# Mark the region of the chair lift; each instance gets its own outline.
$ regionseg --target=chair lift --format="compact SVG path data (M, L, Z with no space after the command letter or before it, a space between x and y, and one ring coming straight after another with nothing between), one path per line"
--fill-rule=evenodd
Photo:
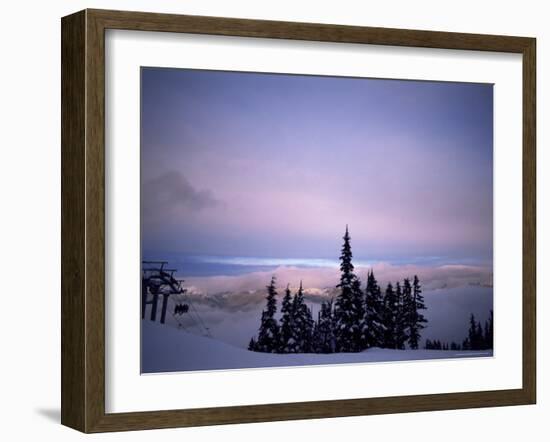
M166 261L143 261L142 272L142 318L145 318L145 310L147 305L151 303L151 321L155 321L156 317L158 301L159 296L163 296L160 322L165 324L166 313L169 296L183 293L184 291L179 282L173 276L175 269L165 269ZM186 312L184 305L178 309L182 314ZM151 300L148 295L153 295Z

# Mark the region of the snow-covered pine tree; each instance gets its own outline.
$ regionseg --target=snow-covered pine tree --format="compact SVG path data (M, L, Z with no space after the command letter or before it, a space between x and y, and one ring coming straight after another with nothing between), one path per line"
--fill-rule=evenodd
M300 325L297 316L297 311L300 307L301 302L298 298L297 293L295 293L292 298L292 303L290 309L291 314L290 321L292 325L291 334L287 344L287 348L289 353L300 353L302 348L301 341L301 330L299 330Z
M402 292L402 315L404 327L405 343L410 343L411 331L413 330L414 326L415 309L414 304L412 292L412 288L411 283L409 278L405 278L403 281Z
M322 302L320 311L319 312L318 320L316 330L316 337L315 342L316 352L321 353L334 353L336 346L334 332L333 303L332 298L331 300Z
M408 343L411 349L418 349L419 341L421 337L421 330L425 328L426 319L420 311L426 309L425 303L422 294L421 286L417 275L414 275L412 289L412 306L410 313L411 317L410 318Z
M396 281L395 292L396 303L394 316L395 318L395 349L404 349L407 338L406 332L407 328L408 316L407 311L405 310L403 294L400 283Z
M391 283L388 283L383 300L384 309L383 307L383 323L384 327L383 338L383 348L395 348L396 344L395 337L395 333L396 325L395 320L396 304L397 304L395 292Z
M294 317L293 306L293 300L289 286L287 285L282 303L281 309L280 332L279 353L290 353L295 351L295 343L293 339L293 321Z
M312 316L311 311L305 303L303 292L302 280L300 283L299 289L293 299L292 312L293 310L293 318L292 322L293 332L292 340L294 345L293 352L300 353L308 353L313 351L313 326L314 322Z
M318 311L317 320L314 320L312 336L312 352L315 353L321 353L320 348L320 342L321 340L319 331L320 315L320 311Z
M266 308L263 310L261 320L258 337L256 345L256 351L269 353L273 353L278 351L280 341L279 332L279 326L275 317L276 309L276 298L277 294L276 287L276 278L273 276L270 283L267 287Z
M302 293L302 314L304 327L303 328L303 338L302 340L304 344L302 348L303 352L310 353L314 352L313 333L314 321L311 309L306 304ZM302 280L300 283L300 288L303 294L302 284Z
M340 283L336 286L341 290L335 302L335 325L336 351L341 352L358 352L366 349L366 326L364 310L364 303L363 294L360 286L360 282L354 272L354 267L352 263L352 254L348 227L346 225L346 229L340 259L340 268L341 272Z
M362 351L368 348L367 339L368 335L365 306L365 297L361 287L361 281L357 276L352 286L353 288L355 313L357 322L355 335L355 339L357 351Z
M368 274L365 295L365 311L367 338L367 347L382 347L384 343L384 326L383 322L384 310L383 299L380 287L377 282L372 269Z

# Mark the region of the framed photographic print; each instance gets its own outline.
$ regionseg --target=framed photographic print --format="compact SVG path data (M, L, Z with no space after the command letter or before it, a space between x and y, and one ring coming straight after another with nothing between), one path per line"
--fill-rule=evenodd
M85 432L113 431L436 410L536 403L535 249L535 40L531 38L97 10L85 10L62 19L62 423Z

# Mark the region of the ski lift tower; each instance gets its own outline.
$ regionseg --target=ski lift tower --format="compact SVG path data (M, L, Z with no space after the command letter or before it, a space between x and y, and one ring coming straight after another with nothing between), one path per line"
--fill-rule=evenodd
M162 305L161 310L160 323L165 323L168 300L169 296L185 293L178 281L173 276L176 269L169 269L164 267L169 263L166 261L142 261L142 320L146 315L146 309L147 305L151 305L150 321L156 321L157 312L159 297L162 296Z

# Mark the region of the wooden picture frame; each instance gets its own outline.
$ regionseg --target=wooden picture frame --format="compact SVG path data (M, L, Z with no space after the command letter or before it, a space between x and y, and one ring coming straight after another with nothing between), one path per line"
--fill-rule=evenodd
M85 10L62 18L62 369L62 424L84 432L99 432L300 419L530 404L536 401L536 135L536 42L534 38L316 24L100 10ZM123 413L106 414L105 407L105 161L105 29L134 30L365 44L501 52L521 54L523 59L523 218L523 385L519 389L323 401Z

